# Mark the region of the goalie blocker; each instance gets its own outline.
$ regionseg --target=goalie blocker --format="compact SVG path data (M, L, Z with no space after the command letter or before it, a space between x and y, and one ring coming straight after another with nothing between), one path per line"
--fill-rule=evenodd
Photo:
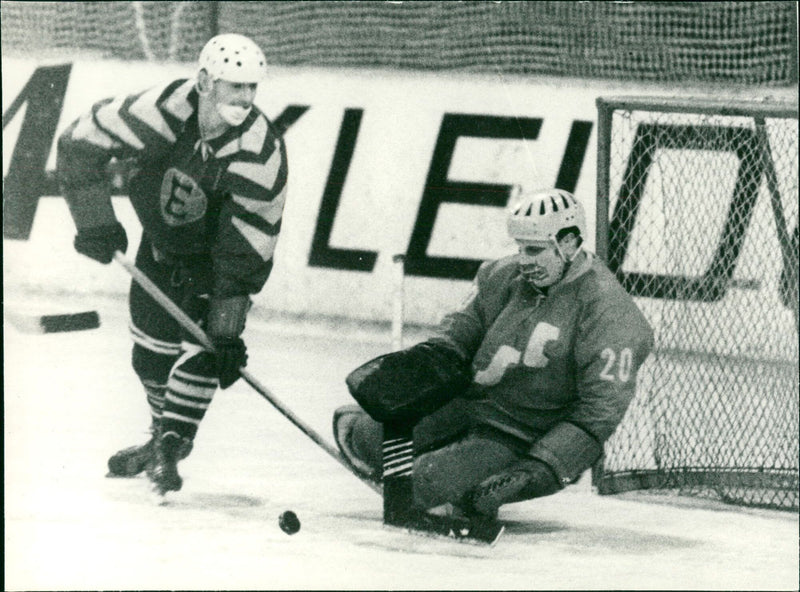
M429 342L423 342L404 350L383 355L369 361L347 375L346 382L350 393L366 412L378 422L410 426L464 392L471 379L470 366L458 353L448 347Z

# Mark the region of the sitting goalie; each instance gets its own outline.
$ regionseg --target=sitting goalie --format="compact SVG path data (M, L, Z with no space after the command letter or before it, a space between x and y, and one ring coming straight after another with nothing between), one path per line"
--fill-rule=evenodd
M653 346L653 333L642 313L605 265L582 247L586 229L582 206L566 191L527 192L515 187L516 206L509 213L508 231L518 244L520 253L484 264L477 273L472 293L460 309L446 316L433 337L410 348L376 358L351 372L346 382L358 405L343 406L334 414L334 434L341 451L359 475L383 483L385 522L402 522L403 513L425 511L442 506L456 509L463 516L494 519L501 505L554 494L573 482L601 456L603 444L619 424L634 394L637 371Z

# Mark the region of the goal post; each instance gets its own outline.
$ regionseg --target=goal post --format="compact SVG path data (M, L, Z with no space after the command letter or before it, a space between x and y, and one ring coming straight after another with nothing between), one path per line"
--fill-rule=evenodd
M642 367L634 399L621 425L605 445L604 456L593 472L593 483L602 495L646 488L721 499L736 504L787 509L798 509L798 275L798 102L717 100L694 98L602 97L597 100L598 120L596 251L635 299L653 326L656 338L654 351Z

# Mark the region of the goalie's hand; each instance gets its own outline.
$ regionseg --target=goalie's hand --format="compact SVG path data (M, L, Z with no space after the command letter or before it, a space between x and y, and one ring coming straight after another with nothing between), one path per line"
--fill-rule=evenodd
M241 377L240 368L246 366L247 358L247 351L245 343L240 336L244 329L246 316L251 304L247 296L233 296L225 298L215 297L211 299L207 320L208 328L208 335L215 347L217 372L221 389L227 389Z
M435 411L449 401L463 393L470 381L470 365L453 348L427 341L403 350L383 355L367 362L349 373L345 381L352 396L373 419L380 422L414 422Z
M74 247L76 251L101 263L110 264L116 251L125 252L128 245L127 236L124 227L117 221L116 223L79 229L74 240Z

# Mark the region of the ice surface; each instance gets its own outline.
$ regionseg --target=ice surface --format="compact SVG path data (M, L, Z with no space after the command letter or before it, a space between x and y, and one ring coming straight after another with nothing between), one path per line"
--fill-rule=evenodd
M705 505L692 507L594 495L585 480L557 495L504 508L500 517L510 522L505 535L494 548L483 548L412 536L382 528L380 497L348 473L242 381L217 395L200 430L192 456L180 465L185 487L164 506L154 505L145 479L105 479L107 457L120 447L144 441L149 421L143 395L131 368L125 302L113 299L60 297L49 302L26 297L25 305L100 310L102 327L92 331L46 335L21 334L4 323L5 423L5 589L726 589L798 589L798 518L796 514ZM389 332L250 319L247 331L251 372L315 430L330 439L330 416L338 405L350 402L343 379L353 367L390 348ZM298 534L289 537L278 528L278 515L289 508L297 513L303 526Z

